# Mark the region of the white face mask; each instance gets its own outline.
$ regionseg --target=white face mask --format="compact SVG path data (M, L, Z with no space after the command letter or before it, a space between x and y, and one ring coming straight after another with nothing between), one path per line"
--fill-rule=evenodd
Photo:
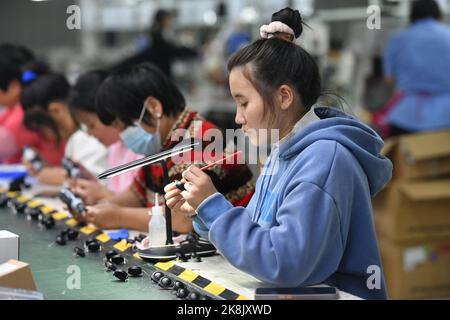
M120 133L120 137L124 144L130 149L134 152L138 154L146 155L146 156L160 152L161 148L161 139L159 131L160 127L160 118L157 119L157 126L155 134L151 134L144 130L141 126L142 120L146 110L146 105L145 102L138 121L132 126L128 127Z

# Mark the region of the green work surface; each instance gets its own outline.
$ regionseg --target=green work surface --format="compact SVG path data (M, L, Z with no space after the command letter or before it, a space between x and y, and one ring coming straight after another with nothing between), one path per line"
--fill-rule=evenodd
M145 274L141 277L130 278L125 282L120 282L113 277L112 272L106 272L103 263L103 253L87 253L85 258L73 256L73 248L77 245L82 248L83 241L69 242L64 246L57 245L54 241L61 229L47 230L36 221L28 220L24 214L15 215L8 207L7 209L0 209L0 229L6 229L20 236L20 260L30 264L33 275L38 291L44 294L45 299L102 299L106 300L113 299L123 300L128 299L177 299L171 290L161 290L156 284L151 281L150 276L153 266L145 262L134 259L128 259L128 263L122 267L126 271L130 265L146 266ZM74 274L72 270L77 269L78 266L80 271L80 289L69 289L70 285L74 285L73 278Z

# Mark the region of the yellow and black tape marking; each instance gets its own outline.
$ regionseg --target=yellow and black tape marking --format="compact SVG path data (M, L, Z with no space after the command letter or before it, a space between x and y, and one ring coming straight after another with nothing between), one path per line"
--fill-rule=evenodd
M228 289L223 286L216 283L197 274L190 270L177 265L172 261L166 262L160 262L155 264L155 267L159 269L170 273L188 283L193 284L205 291L209 293L224 299L229 300L250 300L247 297L240 295Z
M12 199L16 198L20 196L20 192L13 191L11 192L6 192L6 196L8 199Z
M131 251L132 245L125 240L113 241L108 234L97 228L92 225L79 226L79 223L74 218L70 218L69 214L63 211L59 211L36 200L23 195L19 192L9 192L0 190L0 193L6 194L8 199L15 199L28 205L32 208L38 208L45 215L52 215L54 219L69 227L78 229L83 234L97 239L104 245L111 245L113 249L117 250L124 254L128 254L137 260L143 261L138 253ZM177 265L172 261L155 263L154 267L167 272L187 283L193 285L210 294L226 300L248 300L249 298L238 294L216 283L197 274L190 270Z
M95 226L89 224L85 226L81 228L80 227L80 232L81 232L86 235L89 235L93 233L98 230Z
M118 242L113 246L113 247L121 252L125 252L126 251L133 246L131 245L133 244L128 243L127 240L122 240Z
M103 232L97 236L96 239L102 243L104 244L110 241L111 240L108 234L104 232Z
M66 212L62 211L58 211L60 212L57 212L53 214L52 215L53 218L58 221L63 220L69 218L69 216Z
M18 195L16 198L17 201L21 203L26 203L31 200L28 196L24 195Z

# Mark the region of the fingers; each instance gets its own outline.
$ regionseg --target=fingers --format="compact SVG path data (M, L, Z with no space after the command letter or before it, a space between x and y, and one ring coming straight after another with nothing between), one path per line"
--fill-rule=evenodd
M83 198L84 201L85 199L91 191L95 191L93 190L91 190L92 184L90 181L82 179L77 179L74 184L71 188L74 193Z
M183 176L184 180L189 181L196 181L198 178L196 174L195 176L195 174L188 170L187 170L182 173L182 178Z
M88 193L88 190L84 188L77 186L73 187L75 188L71 188L74 194L75 194L83 198L85 198Z
M95 224L95 219L97 212L98 211L96 207L95 207L90 206L86 207L86 216L85 216L87 221Z
M173 190L177 189L175 183L176 182L173 182L169 184L164 187L164 190L166 194ZM166 198L167 200L167 197Z
M68 181L69 188L73 190L77 187L77 179L75 179L69 178Z
M92 206L87 206L86 209L86 215L92 214L96 212L96 207Z
M181 195L173 198L170 198L172 199L166 201L166 205L171 209L176 209L180 207L185 201Z
M182 191L177 188L174 189L165 193L165 199L168 200L174 197L176 197L180 195L181 192Z
M186 182L184 185L185 190L189 192L192 191L193 187L194 189L194 184L190 182Z
M182 196L181 195L181 190L180 190L176 187L175 183L171 183L164 188L166 192L164 196L166 201L166 204L170 209L175 210L179 209L184 202L184 200Z
M199 167L192 165L188 167L188 169L183 172L182 175L183 178L188 181L193 180L202 176L203 173Z
M201 190L205 187L209 187L208 183L212 185L212 184L208 175L204 173L201 169L192 165L181 174L183 178L180 182L184 182L184 190L178 189L175 182L173 182L165 186L165 194L166 204L170 209L177 210L181 210L182 206L186 206L186 202L191 206L196 204L198 202L195 198L203 198Z
M204 174L202 170L198 167L194 165L192 165L186 170L188 170L193 174L199 177L203 174Z
M209 176L203 171L199 168L195 166L190 166L189 168L182 173L182 177L187 181L191 182L195 185L199 185L207 179L209 179Z
M190 202L189 201L191 198L191 194L187 191L183 191L182 193L181 191L181 195L186 201Z
M84 179L77 179L76 182L77 186L81 188L88 188L91 184L92 186L92 181L91 181Z
M110 202L101 202L103 203L98 203L94 208L95 212L106 211L110 211L114 210L117 206L115 205Z

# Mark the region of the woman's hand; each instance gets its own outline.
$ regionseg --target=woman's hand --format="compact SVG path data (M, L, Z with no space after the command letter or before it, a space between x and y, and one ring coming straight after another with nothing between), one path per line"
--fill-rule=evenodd
M102 229L115 229L122 228L121 217L121 207L117 205L110 203L101 203L94 206L87 206L86 220L91 223Z
M75 179L77 180L72 180L70 185L73 192L77 195L82 198L83 202L87 205L92 205L99 202L100 200L104 199L113 195L113 193L106 187L96 181L81 179Z
M181 196L185 199L195 211L201 203L207 198L217 192L217 190L211 180L210 177L199 168L192 165L182 173L182 176L186 182L184 185L186 190L181 192Z
M67 174L66 170L61 167L45 167L37 173L37 177L39 182L43 184L52 185L61 185L65 182L67 178Z
M66 205L64 205L63 208L71 213L72 217L77 221L80 223L88 223L86 213L82 213L82 214L74 212Z
M165 186L164 190L165 192L166 205L171 209L172 213L177 214L182 214L187 217L195 215L195 209L190 205L186 201L181 195L181 191L176 186L174 182ZM182 182L186 182L183 179Z

